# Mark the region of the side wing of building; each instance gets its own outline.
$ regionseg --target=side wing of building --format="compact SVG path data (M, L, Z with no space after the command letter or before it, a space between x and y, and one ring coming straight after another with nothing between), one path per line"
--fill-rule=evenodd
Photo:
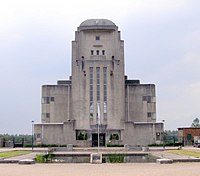
M159 143L162 141L163 135L163 123L156 123L156 94L155 85L153 84L140 84L140 80L126 80L125 83L125 107L126 111L125 118L125 122L124 143L126 143L132 145L146 145L155 143Z
M71 120L71 110L70 112L71 106L71 81L58 81L58 85L43 85L42 88L41 110L41 119L42 123L35 124L35 131L36 143L39 144L41 143L46 144L61 144L72 143L74 139L73 138L73 127L74 121Z

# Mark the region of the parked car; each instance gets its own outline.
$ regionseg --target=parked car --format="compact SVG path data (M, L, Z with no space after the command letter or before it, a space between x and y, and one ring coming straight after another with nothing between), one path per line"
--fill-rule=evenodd
M194 147L200 148L200 140L196 141L194 143Z

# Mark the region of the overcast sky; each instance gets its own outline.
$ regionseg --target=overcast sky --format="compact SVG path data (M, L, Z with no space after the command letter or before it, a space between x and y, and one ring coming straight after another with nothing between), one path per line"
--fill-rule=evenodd
M125 61L126 73L130 79L140 79L142 83L152 83L156 84L157 96L157 121L165 120L165 129L175 130L179 127L186 126L190 126L194 118L200 118L200 9L200 0L125 0L121 1L111 0L103 0L99 1L89 0L74 0L70 1L64 0L7 0L0 3L0 89L1 96L0 103L0 133L23 134L31 134L31 121L40 122L41 84L55 84L58 79L67 79L71 74L71 41L74 40L74 33L80 23L87 19L95 18L102 18L111 20L118 26L125 44Z

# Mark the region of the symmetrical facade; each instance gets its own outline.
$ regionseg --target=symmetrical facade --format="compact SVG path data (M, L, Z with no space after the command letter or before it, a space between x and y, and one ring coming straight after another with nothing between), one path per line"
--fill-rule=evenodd
M100 125L100 145L104 146L109 143L114 144L146 145L162 141L163 123L156 123L156 100L155 85L151 84L140 84L140 80L129 80L124 74L124 42L121 38L117 26L111 21L103 19L92 19L82 22L75 33L75 39L72 43L72 75L69 80L62 80L57 82L57 85L42 85L42 123L35 124L34 129L37 143L50 144L72 144L78 146L97 146L97 129L99 123Z

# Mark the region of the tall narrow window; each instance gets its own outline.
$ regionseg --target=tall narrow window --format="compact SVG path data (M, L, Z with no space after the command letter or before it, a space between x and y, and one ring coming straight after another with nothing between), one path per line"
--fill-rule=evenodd
M93 117L94 108L93 105L93 67L91 67L89 68L90 74L89 73L90 77L90 117Z
M97 49L96 54L99 55L99 50L98 51Z
M104 118L106 121L107 117L107 67L103 67L103 81L104 87L103 85L104 91L103 89L104 95Z
M96 67L96 74L97 78L96 76L97 86L97 102L100 102L100 67Z
M106 103L107 99L107 67L103 67L103 76L104 90L104 100Z
M105 50L102 50L102 55L105 55Z
M94 55L94 50L91 50L91 55Z

